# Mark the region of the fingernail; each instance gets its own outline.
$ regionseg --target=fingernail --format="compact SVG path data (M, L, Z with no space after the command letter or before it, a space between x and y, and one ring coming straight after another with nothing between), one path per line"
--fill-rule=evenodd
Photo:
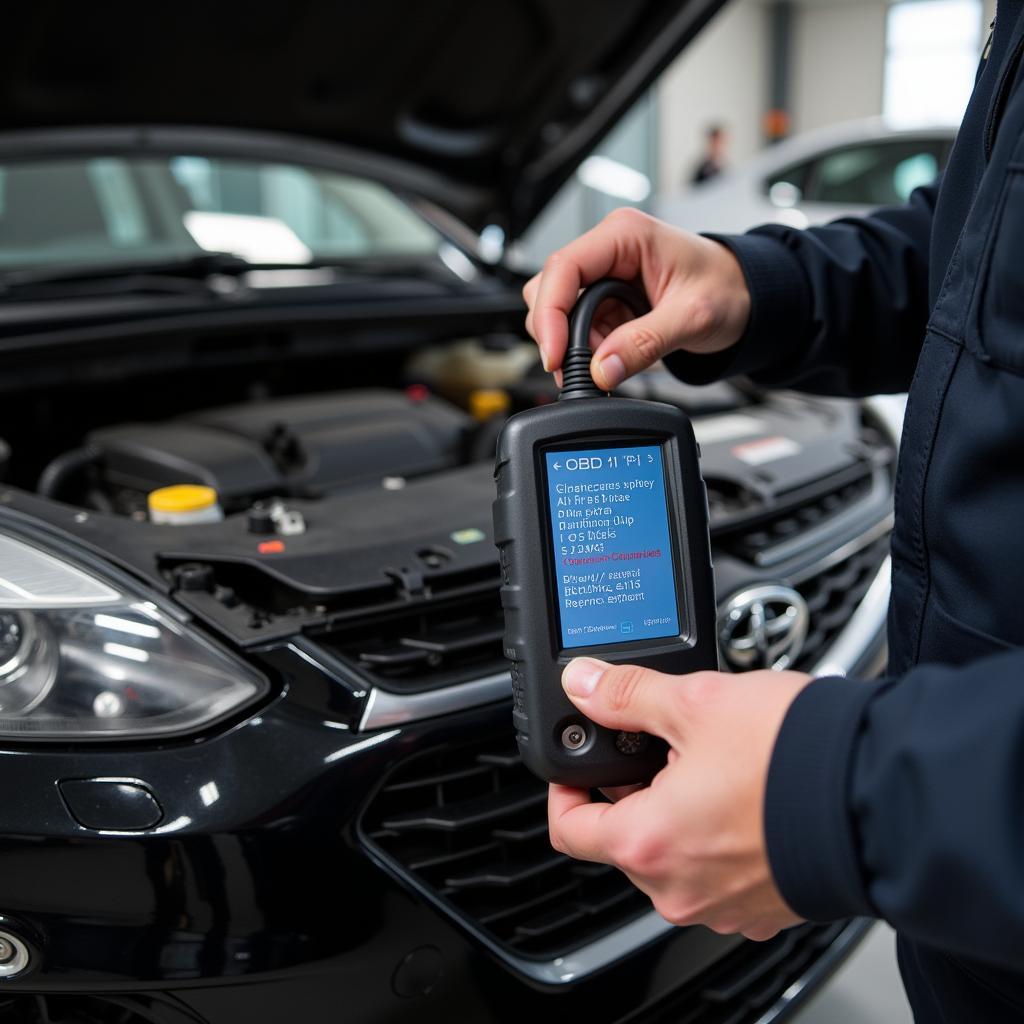
M607 390L612 390L620 384L626 377L626 368L621 358L615 353L602 360L599 364L601 374Z
M563 671L562 680L563 687L567 693L573 696L584 698L589 697L594 691L607 665L594 659L584 658L578 658L570 662Z
M546 350L543 346L539 346L540 356L543 368L545 372L551 372L549 367L548 358Z

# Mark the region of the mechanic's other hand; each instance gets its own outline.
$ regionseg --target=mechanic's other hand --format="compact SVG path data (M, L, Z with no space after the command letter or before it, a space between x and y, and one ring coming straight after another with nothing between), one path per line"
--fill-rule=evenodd
M789 705L812 677L798 672L757 671L739 674L703 672L674 677L634 666L613 666L586 657L570 662L562 676L566 694L589 719L611 728L647 732L664 738L670 745L669 761L648 786L616 793L615 803L594 802L588 791L552 784L549 796L549 826L553 847L574 857L615 865L652 899L655 909L670 922L681 925L702 924L722 933L740 933L761 941L800 921L784 902L773 881L766 852L763 819L766 779L774 743Z
M750 310L750 296L740 265L729 249L719 243L671 227L635 209L623 208L608 215L601 223L549 257L543 270L524 285L523 294L529 309L525 327L538 344L545 370L556 371L560 369L568 341L568 315L582 288L607 275L641 283L652 305L652 312L635 320L623 304L611 301L603 305L595 320L590 342L595 352L590 369L595 381L603 390L612 390L625 379L677 349L707 354L723 350L739 340L746 326Z

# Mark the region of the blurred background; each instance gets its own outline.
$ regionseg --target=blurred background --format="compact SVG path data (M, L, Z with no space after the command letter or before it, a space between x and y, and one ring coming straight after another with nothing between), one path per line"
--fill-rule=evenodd
M944 163L971 90L979 58L996 8L993 0L732 0L641 100L576 174L517 248L520 258L539 265L550 251L584 231L617 206L634 205L692 230L738 231L772 219L801 226L905 199L913 188L932 179ZM743 74L722 75L723 67L743 68Z

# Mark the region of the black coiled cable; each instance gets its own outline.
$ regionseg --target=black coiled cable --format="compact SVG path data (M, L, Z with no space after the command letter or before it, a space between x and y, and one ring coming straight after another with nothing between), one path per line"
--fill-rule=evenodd
M650 306L643 292L635 286L623 280L612 278L603 278L584 290L570 313L568 346L562 367L563 381L559 400L575 398L599 397L604 394L594 382L590 370L592 355L589 343L589 338L593 320L599 306L608 299L619 299L638 317L650 312Z

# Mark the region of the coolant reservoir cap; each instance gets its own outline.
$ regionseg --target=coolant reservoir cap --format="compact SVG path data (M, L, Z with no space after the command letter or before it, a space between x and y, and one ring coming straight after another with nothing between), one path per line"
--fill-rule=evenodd
M215 507L218 500L217 492L212 487L192 484L180 484L164 487L150 492L148 496L148 506L151 512L164 513L178 513L199 512Z

